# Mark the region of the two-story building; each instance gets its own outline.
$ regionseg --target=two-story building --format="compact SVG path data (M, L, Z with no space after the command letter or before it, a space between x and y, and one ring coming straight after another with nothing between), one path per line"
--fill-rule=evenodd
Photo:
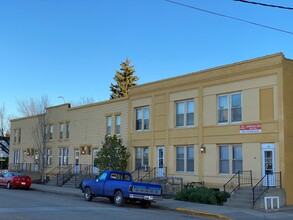
M131 154L129 165L129 172L141 167L148 169L156 168L158 175L166 175L176 177L183 177L185 182L191 182L204 181L205 185L213 187L221 187L238 171L251 170L253 184L257 183L265 174L279 172L286 194L287 204L293 204L293 175L291 171L293 150L292 146L293 129L291 125L293 121L293 104L292 100L293 88L293 61L285 58L281 53L223 66L141 85L132 88L128 98L114 100L73 108L67 105L56 106L47 109L47 113L51 119L46 123L49 137L48 145L51 150L51 166L75 164L78 157L78 164L93 164L94 149L98 149L105 135L117 133L117 123L125 145ZM12 135L14 139L11 143L10 163L23 163L28 161L33 162L31 155L27 159L28 149L33 149L34 145L30 127L35 119L31 117L12 120ZM275 176L269 179L271 187L280 179ZM82 152L88 152L84 156Z

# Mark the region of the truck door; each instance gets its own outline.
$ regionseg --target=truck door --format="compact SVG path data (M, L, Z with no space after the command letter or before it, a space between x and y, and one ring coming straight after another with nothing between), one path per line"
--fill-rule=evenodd
M106 171L105 173L103 173L96 179L96 183L94 184L93 189L94 194L103 196L104 194L104 186L107 175Z

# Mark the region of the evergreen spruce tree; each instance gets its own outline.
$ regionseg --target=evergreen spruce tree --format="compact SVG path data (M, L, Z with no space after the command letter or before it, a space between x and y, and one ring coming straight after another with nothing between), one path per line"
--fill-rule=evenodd
M129 157L130 157L130 153L128 152L126 147L122 144L122 139L118 138L114 135L115 136L106 136L105 138L105 142L100 150L97 154L97 156L94 161L95 165L102 171L103 170L119 170L126 171Z
M130 61L127 57L126 61L121 63L120 66L121 66L120 71L116 71L115 77L113 78L116 83L117 84L112 84L111 82L110 90L111 92L110 99L114 99L123 97L127 97L129 92L129 88L136 86L139 79L140 78L134 75L136 71L135 72L134 66L132 66L130 65Z

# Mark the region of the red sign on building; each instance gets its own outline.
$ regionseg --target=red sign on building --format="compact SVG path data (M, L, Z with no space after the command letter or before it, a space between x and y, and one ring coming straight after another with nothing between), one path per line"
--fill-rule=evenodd
M260 124L243 124L245 125L240 125L240 134L255 133L261 133L262 131L262 125Z

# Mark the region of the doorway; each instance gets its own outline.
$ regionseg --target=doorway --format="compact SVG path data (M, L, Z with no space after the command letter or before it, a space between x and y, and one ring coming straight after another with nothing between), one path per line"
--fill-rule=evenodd
M268 177L263 180L263 186L272 186L274 187L276 185L275 180L276 182L274 173L275 171L275 159L274 150L275 148L273 143L266 143L261 145L262 147L262 176L268 175L266 176Z
M76 174L80 172L79 160L80 150L75 150L74 153L74 173Z
M164 146L159 146L157 149L157 164L158 168L156 169L158 169L157 174L158 177L164 177L165 175L164 160Z

